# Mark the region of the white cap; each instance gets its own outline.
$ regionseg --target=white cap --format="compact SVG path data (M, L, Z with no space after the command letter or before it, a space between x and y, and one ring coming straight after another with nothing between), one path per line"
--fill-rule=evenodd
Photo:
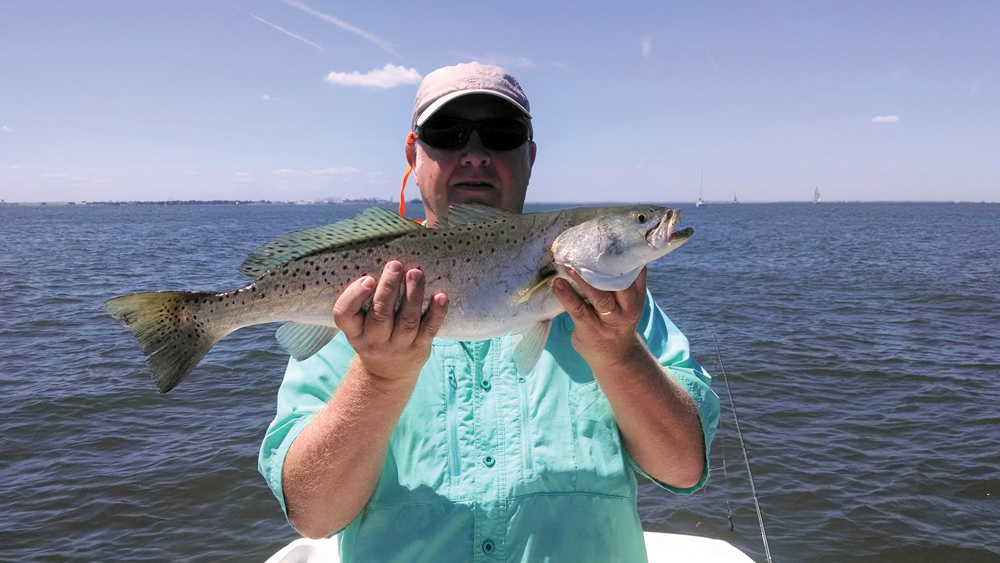
M501 67L472 62L438 69L425 76L419 87L415 101L411 126L411 130L422 124L447 103L459 97L472 94L488 94L502 98L516 107L529 119L531 119L529 102L517 81L511 74Z

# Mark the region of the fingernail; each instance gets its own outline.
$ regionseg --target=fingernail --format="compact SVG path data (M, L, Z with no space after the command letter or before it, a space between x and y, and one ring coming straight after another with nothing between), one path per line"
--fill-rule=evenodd
M387 264L386 268L389 272L396 273L400 272L402 268L401 263L397 261L392 261Z
M367 277L362 278L361 284L363 288L369 290L373 289L376 285L375 279L369 276L365 276Z
M408 272L408 274L413 282L420 282L423 278L423 274L421 270L413 269Z

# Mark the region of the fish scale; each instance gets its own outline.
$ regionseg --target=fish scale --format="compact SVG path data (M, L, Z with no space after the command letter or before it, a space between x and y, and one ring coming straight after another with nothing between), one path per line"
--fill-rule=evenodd
M688 240L691 228L673 233L680 212L651 206L580 208L533 214L518 214L474 204L453 205L448 218L439 222L439 228L429 229L382 208L370 208L345 221L288 234L257 248L239 268L256 279L230 292L160 292L129 295L106 301L105 308L132 330L147 357L147 365L161 393L169 391L184 379L216 342L241 327L279 321L289 322L278 330L277 339L297 360L307 359L338 333L332 314L334 304L346 287L363 276L379 277L387 261L399 260L405 270L420 268L425 275L424 312L435 293L444 292L449 298L449 310L437 337L458 340L481 340L508 334L518 335L513 353L520 372L528 374L541 353L551 320L563 310L550 285L572 267L598 289L628 287L645 264Z

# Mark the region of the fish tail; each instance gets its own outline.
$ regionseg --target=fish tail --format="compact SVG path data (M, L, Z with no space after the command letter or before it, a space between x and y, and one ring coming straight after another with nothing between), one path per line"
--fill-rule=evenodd
M215 324L205 315L199 316L204 306L218 295L211 292L153 292L128 295L106 301L103 306L115 318L120 320L133 332L143 350L148 368L160 392L165 393L171 390L187 376L214 345L233 329Z

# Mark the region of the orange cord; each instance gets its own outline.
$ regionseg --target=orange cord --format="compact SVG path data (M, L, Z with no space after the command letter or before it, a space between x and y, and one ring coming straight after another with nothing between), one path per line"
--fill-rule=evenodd
M406 203L404 192L408 178L412 170L412 166L408 165L403 178L400 194L399 213L402 217L406 217L405 213ZM415 133L411 131L407 136L406 143L409 144L415 144L417 137Z

